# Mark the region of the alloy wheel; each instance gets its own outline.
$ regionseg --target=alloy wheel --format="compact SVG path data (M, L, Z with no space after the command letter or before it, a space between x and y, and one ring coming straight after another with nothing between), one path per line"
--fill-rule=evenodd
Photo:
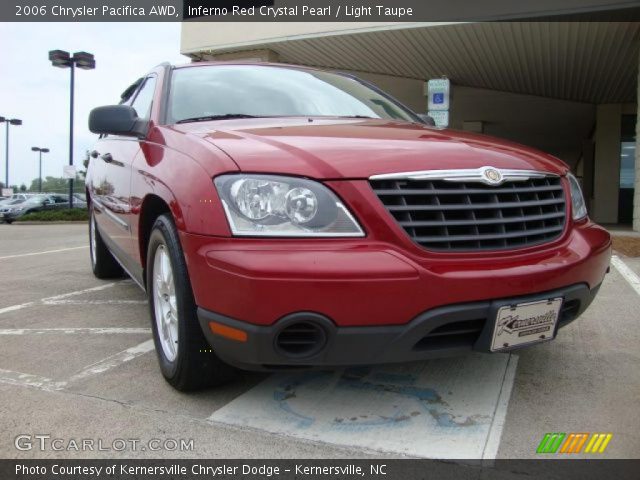
M178 319L176 295L173 270L166 245L159 245L155 252L153 267L153 288L152 292L153 296L155 317L158 335L164 355L168 361L172 362L176 359L178 352Z

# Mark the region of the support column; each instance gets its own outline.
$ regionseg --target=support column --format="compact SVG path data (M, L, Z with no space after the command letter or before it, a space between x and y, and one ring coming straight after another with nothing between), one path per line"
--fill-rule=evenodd
M637 113L636 130L635 168L634 204L633 209L633 230L639 232L640 232L640 70L639 68L637 87L638 91L637 102Z
M606 224L618 224L618 209L620 160L621 104L602 104L597 106L595 142L594 189L594 206L593 217L596 222Z

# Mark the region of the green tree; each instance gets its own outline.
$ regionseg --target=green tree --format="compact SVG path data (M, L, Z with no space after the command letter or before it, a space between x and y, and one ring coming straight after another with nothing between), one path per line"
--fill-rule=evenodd
M82 162L83 167L84 165L84 170L80 169L78 169L78 174L82 179L86 178L87 171L90 160L90 152L88 149L85 153L85 157Z
M56 177L48 176L42 179L42 191L45 193L64 193L68 192L69 184L69 180L61 177ZM78 176L74 181L74 192L84 193L85 189L84 180ZM38 191L38 178L36 178L31 181L30 191Z

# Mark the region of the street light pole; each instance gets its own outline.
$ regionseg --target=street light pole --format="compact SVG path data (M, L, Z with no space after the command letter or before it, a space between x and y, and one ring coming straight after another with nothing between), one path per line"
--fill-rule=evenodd
M53 50L49 52L49 59L53 66L61 68L70 68L70 120L69 143L69 165L73 167L73 145L74 107L75 67L86 70L95 69L95 60L92 54L85 52L75 52L72 57L69 52L58 50ZM73 208L73 190L74 178L69 178L69 208Z
M75 63L76 62L72 61L70 67L70 120L69 143L69 165L73 167L73 139L74 117L74 95L75 73ZM69 182L69 209L73 208L73 197L74 179L70 177Z
M10 122L5 120L6 125L5 146L5 188L9 188L9 128Z
M39 152L39 183L38 192L41 193L42 191L42 153L47 153L51 150L47 149L49 148L32 147L31 151L33 151Z
M22 125L22 120L18 119L11 119L0 116L0 123L6 123L6 132L5 155L5 188L9 188L9 128L10 124L17 126Z

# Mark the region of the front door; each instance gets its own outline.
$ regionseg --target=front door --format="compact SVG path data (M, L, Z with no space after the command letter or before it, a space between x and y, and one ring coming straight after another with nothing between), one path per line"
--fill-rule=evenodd
M141 271L139 260L132 230L131 190L132 167L135 157L141 153L141 140L134 137L109 135L98 141L92 154L92 180L91 189L92 197L96 201L96 221L100 230L103 234L109 248L116 256L121 263L132 275L137 276ZM157 78L152 74L142 82L131 103L139 118L148 120Z

